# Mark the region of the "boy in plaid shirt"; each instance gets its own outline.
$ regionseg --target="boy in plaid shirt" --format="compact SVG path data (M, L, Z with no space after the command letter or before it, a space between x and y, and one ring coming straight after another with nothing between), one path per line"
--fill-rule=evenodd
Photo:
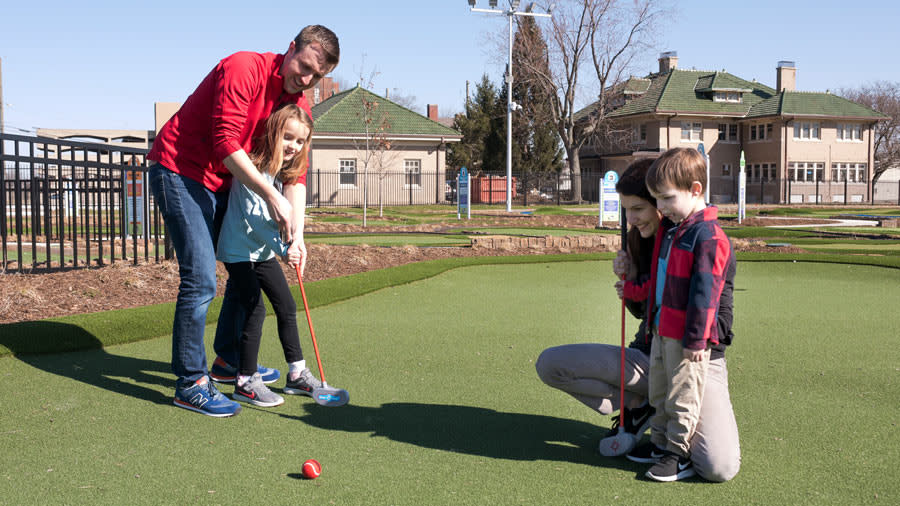
M707 183L704 158L695 149L675 148L667 151L652 165L646 177L647 186L664 218L658 231L653 255L648 306L648 332L651 339L649 401L656 413L651 419L651 443L659 449L662 456L646 473L649 478L659 481L674 481L695 475L690 458L690 441L698 421L710 355L710 347L719 343L717 313L728 267L733 261L732 245L717 222L717 208L706 206L704 194Z

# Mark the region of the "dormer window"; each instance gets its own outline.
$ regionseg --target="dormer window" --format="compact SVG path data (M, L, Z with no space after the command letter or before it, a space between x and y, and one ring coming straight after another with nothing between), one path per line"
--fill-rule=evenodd
M716 91L713 96L714 102L738 103L742 103L742 98L741 93L733 91Z

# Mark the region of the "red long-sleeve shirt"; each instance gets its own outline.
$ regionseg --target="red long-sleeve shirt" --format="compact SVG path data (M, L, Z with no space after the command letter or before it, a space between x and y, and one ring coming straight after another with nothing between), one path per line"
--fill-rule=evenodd
M241 149L250 153L253 139L265 133L265 121L276 107L285 103L295 103L312 117L309 105L303 93L287 94L283 91L283 78L279 72L285 56L271 53L238 52L221 60L203 80L194 92L159 132L147 158L156 161L172 171L199 182L212 191L226 191L230 186L232 176L222 162L226 157ZM305 173L297 183L305 184Z

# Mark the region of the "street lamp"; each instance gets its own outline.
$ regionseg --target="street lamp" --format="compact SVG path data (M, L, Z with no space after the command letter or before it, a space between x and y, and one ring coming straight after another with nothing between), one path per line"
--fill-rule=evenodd
M506 75L507 93L507 149L506 206L507 213L512 211L512 199L511 195L512 179L512 110L522 109L520 105L512 102L512 85L513 77L512 70L513 20L514 16L551 17L552 4L546 14L532 12L534 5L533 1L524 11L518 11L520 0L509 0L509 8L505 10L496 9L498 0L489 0L490 9L475 8L476 0L467 0L472 12L481 12L505 15L508 19L508 62Z

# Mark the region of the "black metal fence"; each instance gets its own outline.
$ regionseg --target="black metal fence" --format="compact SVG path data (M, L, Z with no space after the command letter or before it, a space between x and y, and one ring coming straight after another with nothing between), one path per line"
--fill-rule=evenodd
M140 258L159 261L160 256L171 258L171 249L165 246L163 222L146 188L146 150L120 146L5 134L0 137L0 252L2 271L44 268L79 267L130 260L136 264Z

